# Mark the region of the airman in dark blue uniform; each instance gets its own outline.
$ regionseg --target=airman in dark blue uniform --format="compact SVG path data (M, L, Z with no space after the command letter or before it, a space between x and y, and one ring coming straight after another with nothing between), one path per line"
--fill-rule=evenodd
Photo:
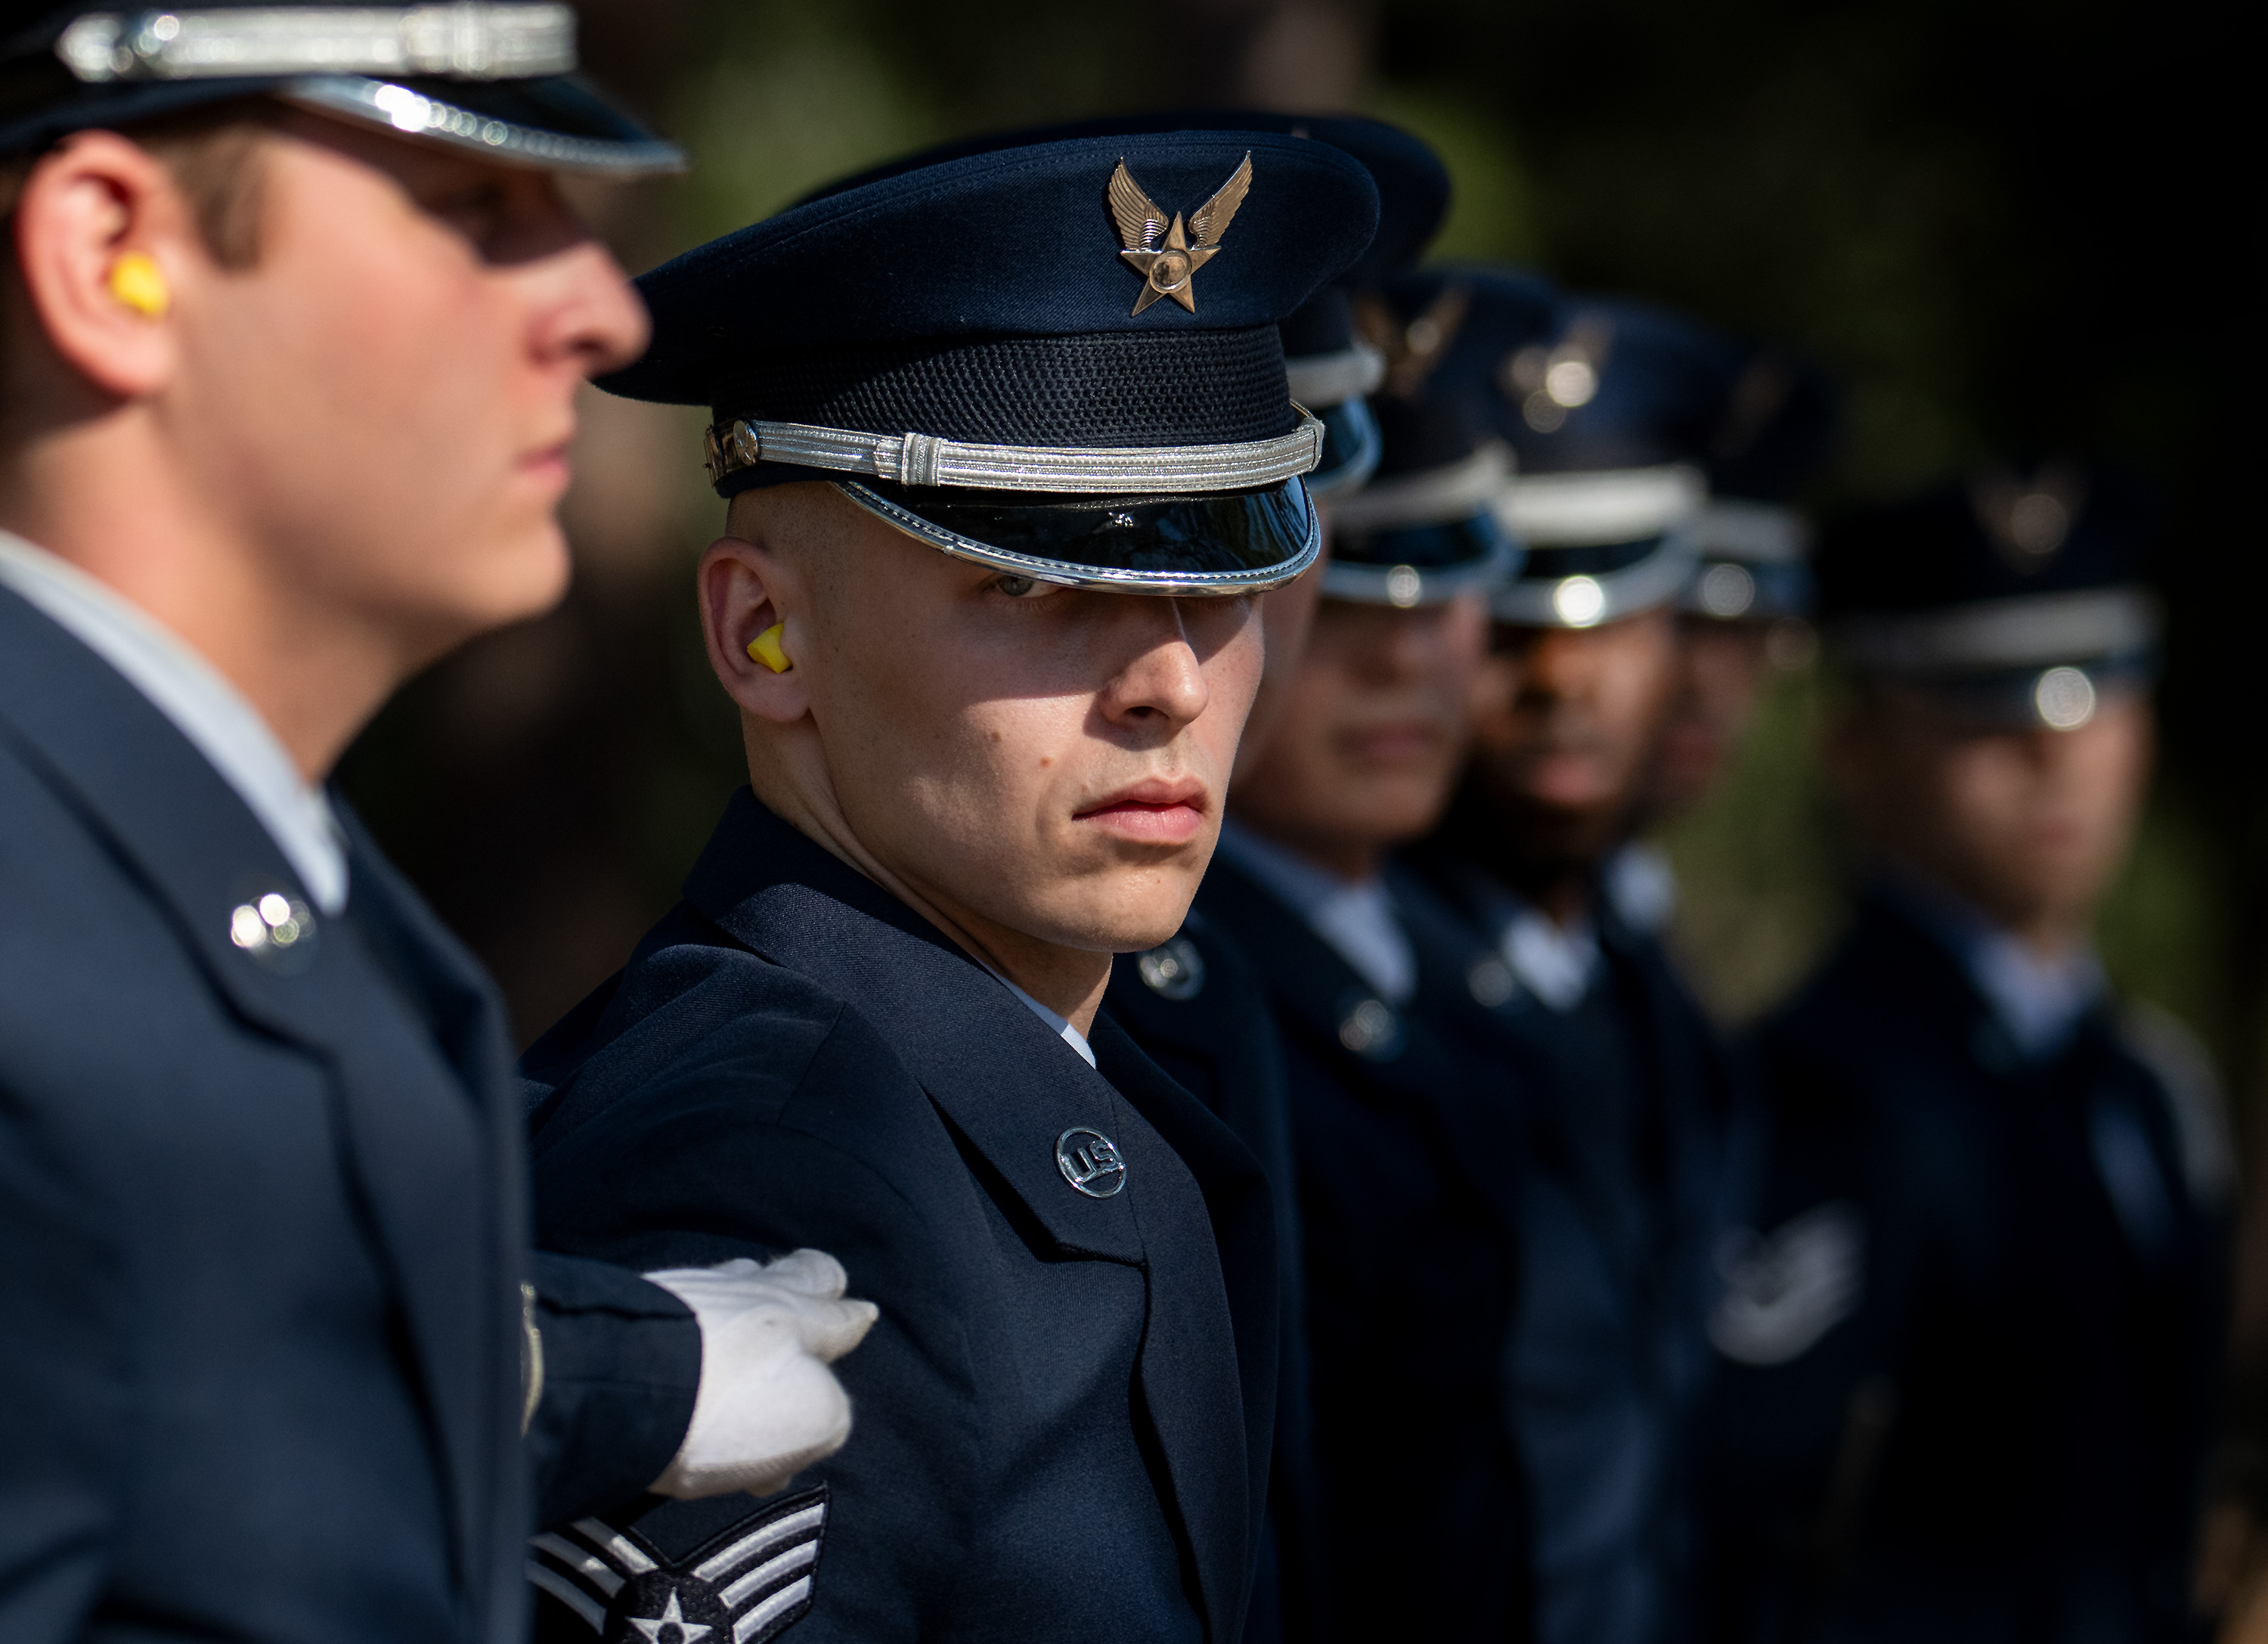
M1267 1544L1246 1634L1248 1644L1316 1638L1330 1609L1323 1575L1297 1191L1281 1052L1260 978L1228 930L1194 911L1182 930L1161 947L1118 958L1105 1008L1159 1065L1224 1119L1263 1162L1276 1196L1283 1278L1283 1332ZM1291 394L1324 424L1323 454L1305 482L1329 519L1329 500L1363 485L1381 461L1381 431L1365 398L1382 383L1386 359L1358 334L1356 304L1362 291L1413 259L1436 230L1447 205L1449 181L1439 159L1419 140L1379 122L1351 117L1212 113L1143 123L1144 129L1220 124L1298 135L1341 148L1363 162L1381 190L1381 228L1360 261L1314 295L1281 325ZM1265 741L1302 652L1322 583L1320 565L1262 599L1268 648L1261 686L1239 747L1245 764Z
M1369 242L1377 193L1363 166L1329 144L1250 129L1005 142L884 167L645 276L657 340L615 391L713 408L710 468L732 512L699 576L712 666L740 709L751 770L673 911L606 988L533 1051L537 1226L560 1249L644 1266L819 1244L837 1255L882 1320L844 1370L859 1421L854 1441L780 1500L640 1508L596 1517L537 1547L541 1639L933 1640L1236 1640L1261 1546L1278 1376L1277 1218L1262 1166L1233 1132L1098 1012L1114 955L1172 939L1211 851L1236 741L1260 673L1257 596L1313 564L1322 531L1303 485L1323 435L1288 394L1278 325Z
M1723 1366L1711 1497L1717 1636L1733 1640L2170 1640L2192 1636L2188 1577L2202 1456L2219 1377L2228 1168L2208 1065L2170 1018L2117 1001L2086 944L2095 902L2121 858L2146 785L2158 607L2138 574L2146 515L2111 476L2055 463L1984 472L1919 499L1855 516L1830 534L1820 564L1827 641L1850 677L1828 758L1872 871L1851 933L1813 981L1761 1031L1770 1091L1769 1165L1755 1228L1728 1246L1712 1338Z
M338 752L396 684L454 644L556 599L567 562L553 514L581 378L635 356L644 330L629 287L553 191L556 169L637 175L678 161L575 77L571 18L563 7L280 7L125 13L69 7L34 15L0 46L0 151L10 164L11 335L0 405L0 1635L13 1644L121 1640L516 1641L525 1630L523 1548L535 1506L564 1516L666 1486L721 1388L697 1311L631 1271L527 1253L520 1100L495 991L321 784ZM769 1440L809 1449L814 1435L765 1410ZM806 1286L792 1302L814 1321L844 1305ZM706 1446L703 1466L782 1451Z
M1651 309L1563 297L1524 276L1452 269L1428 274L1410 297L1471 333L1470 349L1443 367L1470 374L1521 462L1504 511L1528 547L1521 577L1494 596L1495 642L1464 785L1440 833L1410 859L1517 982L1495 1019L1517 1038L1528 1067L1521 1296L1504 1395L1532 1486L1538 1635L1556 1644L1656 1640L1682 1635L1691 1559L1684 1448L1708 1363L1702 1331L1715 1236L1728 1217L1739 1084L1717 1038L1652 932L1632 922L1605 891L1606 870L1643 815L1679 660L1675 603L1690 579L1702 478L1689 461L1713 413L1713 339Z
M1719 344L1721 388L1718 411L1695 458L1704 464L1709 494L1692 526L1696 566L1682 597L1682 682L1656 758L1652 808L1657 816L1675 816L1701 803L1737 752L1772 669L1807 667L1816 651L1809 623L1816 591L1809 564L1813 530L1794 499L1830 454L1838 433L1837 407L1833 385L1818 368L1781 347L1745 345L1726 337Z
M1321 1522L1321 1594L1325 1637L1367 1638L1409 1631L1440 1640L1525 1637L1528 1624L1524 1484L1498 1387L1517 1270L1512 1119L1505 1073L1463 1036L1478 948L1414 881L1382 872L1393 845L1428 830L1446 800L1462 749L1466 697L1485 643L1485 596L1518 559L1492 509L1510 465L1506 451L1479 432L1470 407L1431 394L1429 336L1412 350L1406 315L1375 296L1366 329L1381 344L1385 372L1372 402L1383 450L1369 484L1327 500L1333 538L1313 632L1286 680L1275 725L1240 767L1223 848L1198 897L1204 919L1232 932L1263 979L1285 1054L1306 1266Z

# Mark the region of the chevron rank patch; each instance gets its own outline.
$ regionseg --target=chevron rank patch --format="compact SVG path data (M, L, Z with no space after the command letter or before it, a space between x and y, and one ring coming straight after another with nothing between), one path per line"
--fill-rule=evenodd
M828 1491L822 1486L768 1504L674 1558L637 1530L590 1518L531 1538L528 1581L556 1603L541 1605L535 1636L544 1641L584 1636L579 1623L605 1644L765 1644L808 1612L828 1511Z

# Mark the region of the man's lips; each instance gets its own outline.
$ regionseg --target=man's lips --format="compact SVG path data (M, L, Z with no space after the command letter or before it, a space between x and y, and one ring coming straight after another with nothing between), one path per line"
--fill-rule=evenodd
M531 451L522 457L520 464L521 470L538 479L555 483L563 490L573 476L571 452L571 440L563 439L556 443Z
M1202 784L1153 781L1138 784L1075 814L1075 819L1134 843L1172 846L1186 844L1203 829L1208 798Z

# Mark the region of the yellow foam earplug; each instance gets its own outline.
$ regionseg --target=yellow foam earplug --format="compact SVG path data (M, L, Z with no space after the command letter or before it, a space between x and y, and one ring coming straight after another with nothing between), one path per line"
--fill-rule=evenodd
M784 626L784 623L776 624L762 632L746 647L748 655L775 673L784 673L793 666L782 647L781 639Z
M161 319L169 307L170 293L164 273L153 258L143 252L129 250L117 257L111 267L107 281L112 294L123 305L149 319Z

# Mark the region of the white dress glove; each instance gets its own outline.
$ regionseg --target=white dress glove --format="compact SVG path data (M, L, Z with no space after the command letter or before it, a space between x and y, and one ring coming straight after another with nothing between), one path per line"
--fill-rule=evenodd
M692 1499L743 1491L762 1496L782 1488L796 1471L836 1451L850 1435L851 1414L849 1398L828 1365L858 1345L880 1315L872 1302L843 1299L848 1276L834 1257L806 1248L765 1264L743 1257L714 1267L662 1270L644 1276L681 1300L693 1311L701 1332L703 1359L694 1411L683 1443L669 1467L650 1488L665 1496Z

